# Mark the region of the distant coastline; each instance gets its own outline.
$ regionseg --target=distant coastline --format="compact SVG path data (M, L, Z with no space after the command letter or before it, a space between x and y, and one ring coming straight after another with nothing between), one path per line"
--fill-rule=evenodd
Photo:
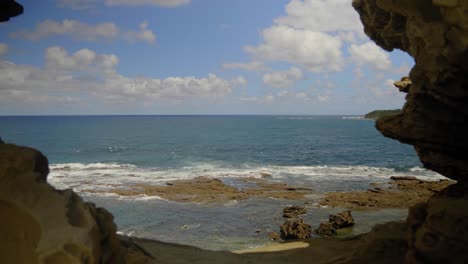
M396 109L392 110L375 110L364 115L364 118L367 119L379 119L383 117L388 116L395 115L400 113L403 111L400 109Z

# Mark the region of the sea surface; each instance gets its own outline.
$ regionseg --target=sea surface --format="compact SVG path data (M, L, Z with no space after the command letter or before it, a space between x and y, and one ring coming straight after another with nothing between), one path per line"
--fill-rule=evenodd
M412 147L384 137L375 129L373 120L367 120L345 116L10 116L0 116L0 137L6 142L33 147L40 150L48 157L51 170L48 181L58 189L72 188L88 200L113 212L120 233L197 246L217 250L232 250L268 244L268 232L277 231L282 221L282 208L287 205L307 203L309 213L303 217L305 221L314 226L327 219L328 215L341 209L322 208L313 204L321 192L365 190L370 182L386 182L390 176L414 176L424 179L441 179L441 175L423 169ZM110 193L88 193L82 191L117 185L129 185L137 183L154 184L163 184L169 180L188 179L203 176L218 178L226 182L241 177L259 177L262 172L270 173L273 181L310 187L318 194L305 201L290 201L271 199L252 199L221 204L197 204L179 203L142 195L134 197L123 197ZM405 219L406 210L382 210L373 212L353 212L357 223L351 234L366 232L375 223Z

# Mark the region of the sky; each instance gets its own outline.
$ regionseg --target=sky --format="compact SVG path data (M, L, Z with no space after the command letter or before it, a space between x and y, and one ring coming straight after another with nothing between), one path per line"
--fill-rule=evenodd
M364 33L358 15L351 6L351 0L95 0L18 0L25 8L24 14L0 25L0 115L57 115L160 114L272 114L309 115L340 114L359 115L377 109L393 109L403 107L404 97L391 83L408 74L414 63L412 58L398 50L387 52L375 45Z

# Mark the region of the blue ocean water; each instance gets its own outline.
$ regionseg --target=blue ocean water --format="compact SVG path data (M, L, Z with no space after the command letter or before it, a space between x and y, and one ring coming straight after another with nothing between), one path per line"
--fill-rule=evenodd
M42 151L49 159L51 170L48 181L59 189L72 188L87 199L110 210L114 215L120 231L127 234L198 246L211 249L236 249L267 244L267 232L276 231L281 222L281 209L289 204L307 203L309 212L305 219L313 225L317 225L336 209L322 208L313 205L320 193L331 191L366 190L370 182L386 182L390 176L412 176L437 180L441 175L423 169L412 147L384 137L376 130L372 120L344 118L340 116L30 116L12 117L2 116L0 120L0 137L6 142L33 147ZM162 184L170 180L194 178L198 176L207 176L222 179L226 184L241 177L258 177L265 172L271 175L273 181L309 187L319 194L304 201L291 201L268 199L256 199L232 202L225 204L186 204L162 200L157 197L122 197L106 191L117 186L130 186L135 183ZM354 232L365 232L375 223L405 218L406 210L383 210L366 213L356 213L358 221ZM101 191L97 193L89 193L89 189Z
M340 116L148 116L50 116L34 117L0 117L0 135L5 141L17 144L30 146L41 150L49 159L51 163L85 163L110 162L130 164L143 167L151 167L174 168L202 163L236 167L247 164L252 165L304 166L321 165L356 165L393 168L399 170L406 170L421 165L411 147L383 137L374 127L374 121L345 119Z

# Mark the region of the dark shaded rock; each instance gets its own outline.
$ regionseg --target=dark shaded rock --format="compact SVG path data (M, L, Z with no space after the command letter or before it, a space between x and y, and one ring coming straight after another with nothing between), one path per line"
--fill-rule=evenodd
M276 241L280 239L280 235L279 234L275 232L271 232L270 234L269 232L268 238L271 240Z
M15 1L13 0L4 0L0 1L0 22L4 22L9 21L10 18L13 17L17 16L23 13L23 6Z
M401 114L382 118L376 122L377 129L386 136L414 146L420 159L426 168L431 169L457 181L467 181L468 169L468 124L468 69L466 62L468 58L468 21L467 17L468 7L468 1L439 0L435 1L375 0L353 0L353 6L358 12L364 25L365 33L381 47L389 51L396 48L407 52L415 59L415 65L408 76L413 81L406 97L406 103Z
M336 214L330 215L329 218L329 223L336 229L344 228L353 226L354 224L354 220L353 218L350 210L349 210Z
M426 204L421 204L411 209L407 220L409 228L409 250L407 256L408 263L468 263L468 201L467 184L457 183L449 187L430 198Z
M312 230L310 225L304 223L302 219L295 219L291 220L286 220L283 225L282 224L280 228L281 238L284 240L301 239L309 238L311 235Z
M0 239L0 263L149 263L152 259L141 252L125 246L116 235L116 228L112 214L101 208L96 208L94 204L85 202L71 190L60 191L55 189L46 182L47 176L49 171L47 158L34 149L7 144L0 144L0 211L2 215L0 219L0 237L5 239Z
M5 143L0 136L0 144L4 144Z
M308 213L305 207L297 206L288 206L283 209L283 217L286 218L295 218L299 216L300 215Z
M318 235L325 236L330 236L335 235L337 234L336 229L331 222L322 222L318 228L314 230L314 233Z

